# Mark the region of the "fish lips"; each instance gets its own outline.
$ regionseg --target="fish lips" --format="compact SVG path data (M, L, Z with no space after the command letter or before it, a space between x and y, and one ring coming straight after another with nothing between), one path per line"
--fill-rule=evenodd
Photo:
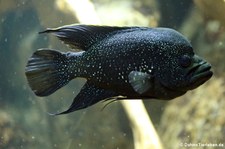
M212 77L213 73L210 69L211 69L211 65L209 63L205 62L201 63L200 63L194 66L189 70L188 75L191 75L190 82L190 84L189 89L191 90L196 88L204 83Z

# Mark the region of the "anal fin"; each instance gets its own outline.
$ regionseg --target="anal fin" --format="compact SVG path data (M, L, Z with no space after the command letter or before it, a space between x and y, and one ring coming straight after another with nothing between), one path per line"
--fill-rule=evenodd
M113 97L118 96L118 94L113 91L104 89L97 87L92 83L91 82L87 82L82 88L78 95L74 98L73 102L68 109L64 111L59 113L53 114L51 115L58 115L65 114L78 110L83 109L92 105L102 100L104 100Z

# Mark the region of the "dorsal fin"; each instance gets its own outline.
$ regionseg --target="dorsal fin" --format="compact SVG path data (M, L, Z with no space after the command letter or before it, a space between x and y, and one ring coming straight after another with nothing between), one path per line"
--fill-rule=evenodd
M94 43L101 40L106 37L110 34L115 31L130 29L136 28L138 27L116 27L106 26L88 25L66 25L68 26L64 26L57 28L52 28L54 29L49 28L46 30L39 33L52 33L56 35L59 39L63 41L67 44L69 44L72 48L77 49L83 50L85 51Z

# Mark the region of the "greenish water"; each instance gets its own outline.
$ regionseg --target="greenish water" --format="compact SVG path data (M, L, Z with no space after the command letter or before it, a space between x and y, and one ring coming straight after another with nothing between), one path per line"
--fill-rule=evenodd
M39 35L38 32L48 27L56 27L68 24L79 23L77 16L72 13L64 0L51 0L47 1L41 0L0 0L0 114L0 148L3 149L38 149L42 148L51 149L55 148L62 149L74 149L78 148L87 149L130 149L134 148L134 141L130 123L124 110L120 102L114 102L102 110L104 103L99 103L89 108L66 115L60 116L51 116L47 113L52 113L64 110L68 107L84 83L84 80L74 80L54 94L47 97L39 97L35 96L29 87L25 75L25 67L28 59L35 50L44 47L49 47L66 51L71 50L55 38L47 35ZM104 24L116 26L117 25L148 26L155 25L173 28L183 33L191 42L196 52L207 60L212 64L215 74L212 80L197 91L176 99L170 102L166 101L149 100L144 102L148 112L165 148L179 148L179 143L193 143L197 142L220 143L225 145L224 135L225 133L225 127L224 116L220 113L224 112L224 82L225 62L224 64L225 52L224 35L225 29L223 24L224 20L211 13L203 13L206 11L204 2L199 1L195 3L189 0L178 0L174 1L170 0L148 1L147 0L133 1L125 0L121 1L99 0L93 0L92 3L95 7L97 14ZM204 116L190 116L191 114L181 110L187 108L189 112L195 109L203 109ZM165 130L171 130L186 132L178 135ZM217 7L217 4L212 3L208 6ZM194 99L200 100L200 103L195 104ZM211 105L205 104L214 101ZM205 136L199 138L195 135ZM195 125L200 123L201 121L203 125ZM166 137L169 133L172 137ZM174 121L169 121L175 117ZM213 131L218 133L211 134ZM174 112L170 109L176 109ZM213 112L214 116L210 116ZM186 131L189 127L190 131Z

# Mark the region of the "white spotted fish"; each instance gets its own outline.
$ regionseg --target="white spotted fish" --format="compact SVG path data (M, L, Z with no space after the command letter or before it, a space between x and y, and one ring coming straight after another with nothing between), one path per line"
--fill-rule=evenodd
M71 80L78 77L86 78L87 82L75 98L68 110L56 114L64 114L88 107L102 100L115 99L158 99L169 100L185 94L189 90L196 88L212 77L211 65L201 58L194 54L192 46L183 35L172 29L166 28L130 27L115 27L105 26L83 25L70 25L52 29L48 29L40 33L52 33L67 44L72 48L80 50L80 52L61 52L47 48L36 50L28 61L26 68L26 76L31 88L37 96L47 96L53 93L58 89L64 86Z

